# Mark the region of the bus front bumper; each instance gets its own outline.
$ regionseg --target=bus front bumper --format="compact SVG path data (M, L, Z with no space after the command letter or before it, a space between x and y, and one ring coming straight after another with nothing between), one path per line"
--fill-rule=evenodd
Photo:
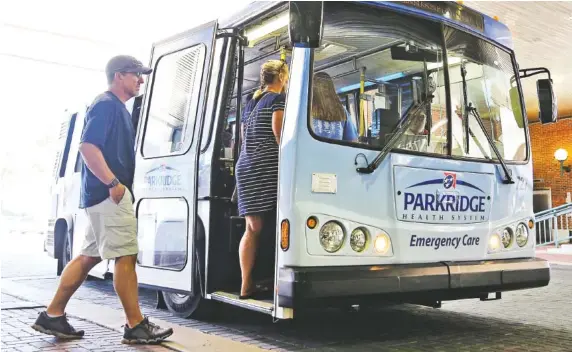
M330 298L382 297L391 300L408 300L413 303L419 298L439 300L483 297L490 293L546 286L550 280L550 267L548 261L538 258L513 259L467 262L444 262L425 264L325 267L288 267L280 268L278 282L278 300L281 307L292 308L303 301Z

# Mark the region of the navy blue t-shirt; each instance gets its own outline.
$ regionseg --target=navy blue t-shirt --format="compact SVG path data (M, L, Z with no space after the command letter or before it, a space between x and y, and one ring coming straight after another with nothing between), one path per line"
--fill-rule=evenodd
M97 97L87 111L81 138L81 143L89 143L98 147L101 151L109 168L121 183L127 187L133 194L132 189L135 165L135 153L134 149L135 139L135 133L131 117L124 104L111 91L106 91ZM83 162L81 177L80 208L86 208L96 205L109 198L109 189L89 169Z

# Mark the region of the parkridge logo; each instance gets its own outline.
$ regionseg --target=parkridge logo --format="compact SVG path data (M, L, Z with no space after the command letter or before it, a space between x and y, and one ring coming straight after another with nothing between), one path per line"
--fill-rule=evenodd
M445 189L456 188L456 174L453 173L449 173L445 172L445 177L443 180L443 185Z
M149 189L154 190L170 191L175 190L182 190L182 177L180 171L172 167L163 164L159 166L148 171L145 175L144 179L146 184Z
M444 172L444 177L422 181L406 187L404 195L402 220L444 220L444 216L451 216L453 221L472 220L476 220L485 221L487 196L483 190L474 184L458 178L455 173L448 172ZM429 185L439 185L443 187L434 191L427 191ZM460 193L464 190L467 190L474 195L467 195ZM428 216L427 212L435 212Z

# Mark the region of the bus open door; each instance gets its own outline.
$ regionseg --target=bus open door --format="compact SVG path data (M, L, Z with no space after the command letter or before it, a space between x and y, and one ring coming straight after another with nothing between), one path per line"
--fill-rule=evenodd
M217 27L214 21L199 28L155 44L152 51L151 66L154 70L147 83L138 126L136 153L136 166L134 182L135 210L138 221L139 252L137 262L138 281L141 285L158 288L171 293L175 300L178 294L193 295L201 289L196 280L197 260L196 250L197 228L203 225L197 221L197 179L200 172L198 161L201 126L204 115L207 89L211 70L211 61L213 42Z

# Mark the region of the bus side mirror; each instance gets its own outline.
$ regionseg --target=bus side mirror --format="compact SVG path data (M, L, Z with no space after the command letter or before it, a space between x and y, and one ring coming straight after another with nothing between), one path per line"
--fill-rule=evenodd
M550 79L539 79L537 82L537 91L539 102L539 119L542 125L543 124L553 123L557 121L557 105L556 98L553 91L552 80Z
M323 23L323 2L319 1L291 1L289 4L289 38L292 46L295 47L316 48L320 47L322 34Z

